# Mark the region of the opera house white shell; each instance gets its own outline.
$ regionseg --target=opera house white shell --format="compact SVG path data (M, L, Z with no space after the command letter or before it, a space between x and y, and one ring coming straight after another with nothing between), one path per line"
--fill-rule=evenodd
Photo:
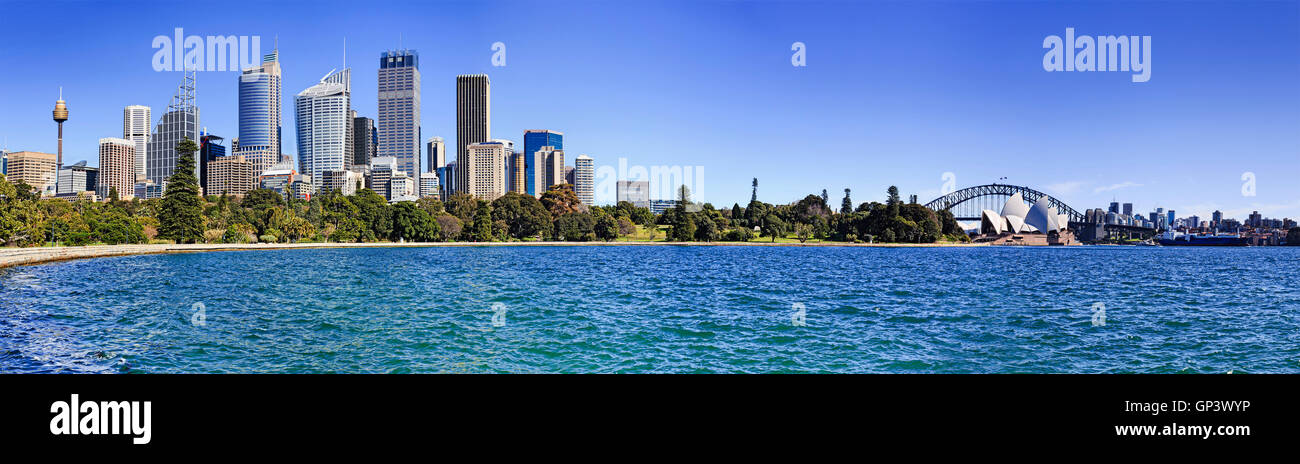
M1059 231L1067 228L1069 220L1068 215L1058 213L1056 209L1050 205L1047 196L1042 197L1031 207L1025 204L1023 197L1020 193L1015 193L1005 204L1000 214L990 210L982 210L981 221L981 230L992 230L994 234L1030 232L1037 231L1045 233L1052 231Z

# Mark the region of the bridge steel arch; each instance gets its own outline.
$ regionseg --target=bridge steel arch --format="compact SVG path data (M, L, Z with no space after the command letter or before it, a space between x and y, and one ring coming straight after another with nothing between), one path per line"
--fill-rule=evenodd
M1076 210L1058 199L1044 193L1028 187L1003 184L988 184L961 189L944 195L924 205L935 211L951 209L966 202L986 197L1009 197L1017 193L1021 194L1027 203L1031 205L1037 202L1042 198L1047 198L1049 205L1055 208L1061 214L1067 214L1071 222L1084 222L1084 216ZM960 220L979 220L978 213L974 216L956 217Z

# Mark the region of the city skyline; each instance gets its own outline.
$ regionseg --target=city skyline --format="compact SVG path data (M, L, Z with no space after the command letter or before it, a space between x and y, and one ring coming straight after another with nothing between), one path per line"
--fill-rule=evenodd
M42 50L0 50L0 62L45 64L51 79L3 78L8 110L0 118L0 131L10 151L55 152L55 128L45 115L60 85L74 117L65 124L65 165L84 160L95 164L99 138L119 136L122 107L144 104L161 113L181 74L148 70L149 39L183 25L188 33L260 35L264 54L276 44L293 61L285 64L285 89L305 89L346 50L367 58L396 46L424 51L424 99L418 137L454 137L454 75L487 73L496 85L495 137L521 142L524 130L546 126L572 135L567 152L593 154L600 168L625 157L633 165L704 166L706 183L696 198L721 207L748 199L749 177L762 178L761 200L785 204L815 191L853 189L855 202L878 200L888 184L928 202L944 189L943 173L954 173L957 188L1009 178L1008 182L1036 186L1080 209L1105 206L1114 195L1143 213L1158 207L1207 218L1215 209L1240 220L1254 210L1273 217L1300 217L1300 199L1289 187L1300 170L1297 118L1296 5L1268 4L1244 12L1224 4L1197 4L1175 9L1152 5L986 5L978 10L961 4L871 5L709 4L696 8L729 19L695 20L681 3L657 11L644 5L559 4L561 25L600 34L605 43L589 44L573 33L545 37L479 28L471 22L528 6L520 3L433 6L397 3L416 15L450 8L467 20L446 25L453 33L395 29L389 34L366 33L382 14L313 12L189 25L139 17L93 44L59 37ZM1042 39L1070 27L1089 34L1149 34L1155 38L1153 78L1137 85L1121 75L1042 72ZM237 72L198 72L197 105L204 108L203 126L218 134L235 134ZM844 9L867 13L861 37L814 27ZM878 48L872 46L919 23L949 26L952 32ZM90 4L67 20L90 35L104 29L94 21L122 14ZM367 71L352 97L361 116L378 116ZM669 152L639 142L644 133L670 134L685 149ZM680 31L679 38L642 39L648 23ZM808 66L791 67L791 41L808 44ZM49 5L12 5L16 17L48 14ZM492 43L507 44L507 66L492 67ZM962 36L982 37L981 52L967 52ZM1252 44L1247 50L1214 40L1227 35ZM70 70L70 62L102 70L86 77ZM1219 96L1209 102L1186 97L1194 90ZM723 31L697 32L687 26L713 24ZM0 20L17 34L33 26ZM67 55L69 64L48 59L51 49ZM1253 196L1243 195L1246 173L1253 177ZM1042 156L1062 163L1016 163ZM945 79L953 72L965 73L960 83ZM293 6L267 5L272 10L291 10ZM126 58L104 51L124 49ZM1208 53L1216 65L1203 66Z

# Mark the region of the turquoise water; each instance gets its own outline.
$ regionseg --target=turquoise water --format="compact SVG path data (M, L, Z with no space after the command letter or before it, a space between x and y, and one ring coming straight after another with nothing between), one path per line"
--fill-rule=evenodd
M1300 372L1300 247L1231 249L1119 247L1024 248L636 247L495 247L335 249L219 252L92 259L0 270L0 372L274 372L884 372L888 373L1131 372ZM796 304L803 305L805 326L796 324ZM1093 309L1104 304L1104 326Z

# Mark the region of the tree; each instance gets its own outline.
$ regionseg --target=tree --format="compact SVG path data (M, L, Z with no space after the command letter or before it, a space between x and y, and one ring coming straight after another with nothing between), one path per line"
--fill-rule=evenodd
M399 239L424 242L437 240L438 234L438 224L429 213L412 202L398 202L394 207L393 216L393 233Z
M761 229L762 236L771 237L773 243L779 237L784 237L787 232L787 224L779 218L776 214L769 214L763 218Z
M757 197L757 191L758 183L757 178L753 178L752 183L752 187L751 204L758 202Z
M794 228L796 237L800 243L804 243L812 236L813 232L813 228L811 225L802 223L797 223Z
M850 197L850 189L845 187L844 192L844 197L841 204L840 213L843 214L848 214L853 212L853 206L852 201Z
M362 232L362 238L368 240L388 240L392 233L392 208L384 198L370 189L362 189L352 196L350 201L358 208L358 217L367 226Z
M109 202L114 204L119 203L120 199L119 192L115 186L110 188L109 195Z
M899 194L899 189L895 186L890 186L887 190L888 198L886 203L889 209L887 214L891 217L897 216L899 215L900 207L902 203Z
M564 215L559 217L555 222L556 231L555 232L556 237L568 241L589 241L595 238L594 230L595 224L595 220L590 213L578 212Z
M618 234L622 236L631 235L636 232L636 225L629 218L625 217L619 217L617 221Z
M444 241L452 241L459 237L462 232L463 224L458 218L452 215L444 213L436 217L436 221L439 227L439 240Z
M719 229L714 219L707 214L693 214L695 221L695 225L694 238L699 241L707 242L711 242L718 238L718 234Z
M550 212L534 196L511 192L491 202L491 216L494 221L504 221L508 236L517 239L534 237L549 231L552 224L552 218Z
M594 228L594 232L596 237L607 242L618 238L619 234L619 221L609 214L602 214L596 221Z
M574 192L572 186L568 184L560 184L549 187L547 191L543 193L540 199L541 204L549 211L552 217L559 217L567 214L579 212L587 212L588 208L580 201Z
M185 138L176 145L175 149L179 157L173 173L167 183L159 215L159 236L171 239L179 243L193 243L201 239L203 233L202 200L199 196L198 180L195 175L195 163L194 154L199 148L192 140Z
M479 202L471 227L471 231L470 240L477 242L489 242L493 240L493 225L491 216L490 205L486 202Z
M829 203L829 197L828 193L826 189L823 189L822 193L821 194L822 204L824 205L828 205Z

